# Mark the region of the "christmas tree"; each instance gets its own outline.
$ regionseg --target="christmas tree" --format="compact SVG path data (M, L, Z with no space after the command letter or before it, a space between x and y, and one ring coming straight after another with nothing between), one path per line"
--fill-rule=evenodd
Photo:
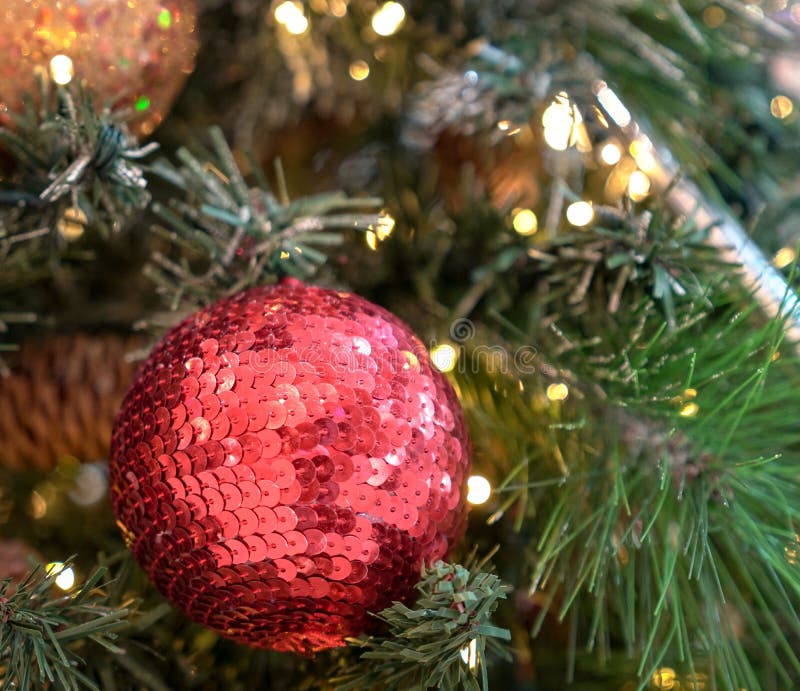
M790 690L800 683L800 439L796 246L800 4L791 0L481 1L285 0L9 0L0 11L0 674L3 689L676 689Z

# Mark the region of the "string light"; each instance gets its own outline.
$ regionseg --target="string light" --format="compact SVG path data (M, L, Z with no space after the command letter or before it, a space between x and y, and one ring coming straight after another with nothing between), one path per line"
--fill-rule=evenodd
M770 106L770 110L773 116L779 119L785 119L793 112L794 106L791 99L784 95L776 95L771 101Z
M614 165L620 161L621 157L621 148L614 142L607 142L600 150L600 160L607 165Z
M653 675L652 680L654 686L658 689L666 691L675 688L677 681L677 676L674 669L667 667L659 668Z
M349 65L349 74L352 79L356 81L362 81L368 77L370 72L369 65L363 60L356 60Z
M789 247L784 247L777 251L772 260L773 265L777 268L780 269L784 268L794 262L796 257L796 253L795 250Z
M546 390L546 396L551 401L563 401L568 397L569 393L567 385L561 382L559 383L554 383L549 385Z
M682 417L692 417L696 416L699 411L699 407L698 404L692 401L685 404L679 411L679 415Z
M57 223L57 229L60 236L67 241L74 241L80 238L85 231L88 220L86 214L77 205L66 209L60 218Z
M289 33L297 35L303 34L308 28L309 23L305 15L303 7L300 3L291 0L287 0L275 7L274 16L277 22L284 26Z
M49 67L51 76L54 82L59 85L65 85L70 83L74 75L74 67L72 59L63 54L59 54L50 59Z
M393 217L384 211L379 217L375 230L378 240L383 241L387 239L392 233L395 227L396 223Z
M567 149L572 142L575 123L575 113L568 96L565 92L560 92L542 114L542 124L544 128L544 137L547 144L554 150L563 151Z
M528 236L536 233L538 229L538 220L536 214L530 209L524 208L515 210L512 222L513 227L516 232L523 236Z
M617 125L623 128L627 127L632 121L632 117L630 113L618 97L608 86L604 81L597 81L594 85L594 91L597 98L607 114L615 121Z
M709 28L717 28L725 22L726 16L725 10L716 5L712 5L705 9L702 16L704 21Z
M658 165L655 157L653 153L653 147L649 139L643 138L639 138L630 143L629 150L639 168L645 172L652 172L656 170Z
M467 485L468 490L467 499L468 503L475 505L480 505L485 503L491 497L492 488L490 483L487 478L479 475L473 475L468 478Z
M365 236L365 241L368 247L373 251L377 251L378 238L375 232L371 230L367 230Z
M438 344L430 352L431 361L438 370L445 373L452 371L455 367L457 357L457 353L454 347L449 344Z
M628 196L634 201L640 201L646 198L649 194L651 189L651 185L649 177L643 172L640 170L636 170L631 175L628 182Z
M374 14L371 21L372 27L376 34L386 37L391 35L397 32L405 20L405 10L402 5L396 2L391 1L383 4Z
M70 567L65 567L64 562L49 562L46 567L46 572L51 575L55 576L54 582L57 587L64 591L68 591L73 588L75 581L75 575L74 570Z
M468 645L463 647L460 652L462 660L467 665L471 672L475 672L477 668L477 644L475 639L472 639Z
M569 205L566 211L566 217L570 224L577 227L583 227L589 224L594 219L594 213L592 205L585 201L578 201Z

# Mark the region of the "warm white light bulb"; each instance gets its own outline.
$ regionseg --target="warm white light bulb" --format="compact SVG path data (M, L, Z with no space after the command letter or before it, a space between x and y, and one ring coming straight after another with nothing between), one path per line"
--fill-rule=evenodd
M371 23L372 27L376 34L386 37L396 33L404 22L406 13L404 8L400 3L391 1L383 4L375 13L372 18Z
M578 201L569 205L566 211L567 220L573 225L577 227L583 227L589 224L592 220L594 216L594 212L591 204L584 201Z
M75 583L75 575L74 570L70 567L65 567L64 562L49 562L46 567L47 573L55 576L54 580L57 587L64 591L68 591L72 589Z
M475 505L483 504L491 497L492 488L490 483L485 477L478 475L473 475L468 478L467 485L468 491L467 500L470 504Z
M569 394L569 390L566 384L561 382L559 383L554 383L549 385L546 390L546 396L551 401L561 401L566 400Z
M455 367L457 357L457 353L454 347L449 344L441 344L436 346L432 349L430 354L432 362L437 369L442 372L451 372Z
M560 93L551 104L547 107L542 115L542 123L544 130L544 137L547 144L553 149L559 151L564 151L571 145L573 130L576 121L572 106L566 93Z
M651 186L650 179L645 173L640 170L636 170L631 175L628 182L628 194L633 201L640 201L647 197L650 192Z
M370 72L369 64L362 60L356 60L349 65L349 74L352 79L356 81L362 81L368 77Z
M613 142L609 142L604 144L600 151L600 160L607 165L614 165L620 161L621 157L621 151L619 146Z
M288 32L295 35L299 35L305 32L308 28L308 20L305 15L302 5L291 0L287 0L275 8L274 12L274 16L276 20L285 27Z
M71 82L74 75L74 67L72 59L66 55L62 54L58 54L51 58L49 66L51 76L54 82L59 85L65 85Z
M535 213L529 209L517 209L514 213L512 224L516 232L521 235L526 236L536 233L538 229L538 220Z
M605 82L599 81L594 84L595 95L605 111L620 127L625 128L631 123L632 117L630 113L616 94Z

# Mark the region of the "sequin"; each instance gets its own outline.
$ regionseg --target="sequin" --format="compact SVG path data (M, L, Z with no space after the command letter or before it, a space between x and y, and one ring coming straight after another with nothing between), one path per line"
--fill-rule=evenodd
M442 558L464 530L463 488L469 467L469 444L454 393L442 375L431 366L418 341L398 319L357 297L287 281L278 286L253 289L210 307L185 321L152 354L124 403L114 435L112 456L113 502L120 524L135 546L134 553L158 589L196 621L238 641L261 647L309 652L343 644L344 637L368 631L374 621L370 614L394 601L411 598L421 561Z

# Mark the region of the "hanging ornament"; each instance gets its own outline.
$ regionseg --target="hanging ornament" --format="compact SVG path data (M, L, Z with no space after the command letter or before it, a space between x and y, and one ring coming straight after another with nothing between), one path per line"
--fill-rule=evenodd
M249 289L199 312L171 331L150 355L125 398L115 426L110 469L113 507L133 553L159 590L191 618L232 639L258 647L307 652L343 645L345 637L365 632L376 619L368 614L412 595L422 564L444 557L464 529L466 509L463 498L469 467L469 443L459 404L446 378L432 367L426 349L405 324L385 310L353 294L311 287L291 278L277 286Z
M20 109L24 94L37 92L37 74L63 86L78 77L95 93L98 107L106 102L132 110L131 122L138 134L147 135L161 122L194 65L197 43L195 32L196 8L193 0L38 0L4 0L0 13L0 114Z

